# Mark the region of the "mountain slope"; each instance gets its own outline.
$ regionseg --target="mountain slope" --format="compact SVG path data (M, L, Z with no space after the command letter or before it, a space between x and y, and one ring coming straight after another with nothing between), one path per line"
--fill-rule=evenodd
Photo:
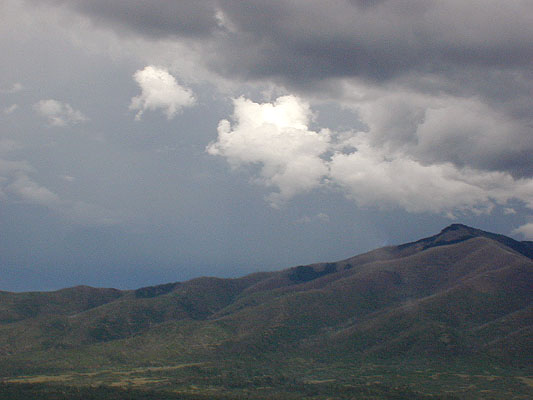
M0 371L4 374L17 374L24 371L78 369L123 365L141 365L182 361L201 361L237 357L319 357L323 359L391 359L414 358L471 359L491 357L501 363L525 366L533 355L530 343L533 324L533 266L531 244L454 223L434 236L403 245L382 248L341 261L300 266L281 271L255 274L236 279L201 278L181 283L172 283L130 291L78 287L50 293L0 293Z

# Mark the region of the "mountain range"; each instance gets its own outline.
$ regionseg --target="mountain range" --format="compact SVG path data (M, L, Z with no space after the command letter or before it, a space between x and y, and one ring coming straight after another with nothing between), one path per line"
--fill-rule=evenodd
M232 380L258 383L263 388L289 384L281 378L305 381L312 375L316 382L331 386L331 379L345 387L358 385L339 378L340 371L360 371L370 365L415 371L419 368L447 371L451 368L498 369L516 377L511 390L528 398L533 380L526 377L531 374L533 319L533 242L522 241L454 223L436 235L406 244L385 247L340 261L299 266L280 271L256 273L235 279L206 277L131 290L104 289L80 286L52 292L0 293L0 378L7 382L31 382L32 377L42 377L38 382L50 382L47 377L60 376L63 384L89 383L146 386L178 387L177 368L183 379L216 386L216 378L224 377L222 387ZM125 380L115 372L126 369L143 377L144 381ZM107 378L99 381L89 378L88 371L98 371ZM150 380L145 371L159 371L158 380ZM455 394L474 397L474 390L465 389ZM410 384L407 378L391 384ZM431 393L438 396L440 386Z

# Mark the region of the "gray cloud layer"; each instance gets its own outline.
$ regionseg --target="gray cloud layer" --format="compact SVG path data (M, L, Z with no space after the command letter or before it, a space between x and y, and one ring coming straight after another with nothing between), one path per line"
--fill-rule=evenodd
M49 0L49 3L57 5L66 5L90 17L99 24L115 26L154 37L182 35L189 37L208 35L216 27L212 1L181 0L177 1L153 1L148 2L143 0L118 0L110 2L105 0L75 0L71 1L57 0Z
M271 103L258 104L241 97L234 101L233 127L228 120L221 120L218 129L218 141L209 145L206 150L211 154L223 156L233 165L254 164L261 165L259 183L279 190L268 197L273 207L298 194L307 192L326 183L341 187L347 196L362 206L373 205L398 206L408 211L419 212L446 213L454 219L455 212L490 213L496 204L504 205L511 199L519 200L533 210L533 179L514 180L509 174L498 172L489 173L465 168L456 168L450 163L424 164L408 156L405 152L391 151L385 146L372 146L372 138L381 134L380 129L389 122L380 120L382 113L364 115L371 128L370 132L348 132L333 135L327 128L315 133L308 128L312 115L309 105L294 96L284 96ZM415 122L419 131L429 130L429 140L448 135L438 130L443 123L442 114L453 114L454 110L449 106L443 110L430 110L437 115L428 117L426 123ZM405 109L401 107L399 114L405 118ZM480 122L474 118L474 123Z
M533 177L533 167L529 157L533 150L532 130L533 52L533 2L518 0L450 1L404 0L356 1L334 0L327 3L315 0L258 2L226 1L150 1L77 1L66 2L50 1L66 5L87 16L96 24L119 32L184 42L212 74L238 82L271 81L298 92L333 98L358 110L379 109L393 126L378 134L382 144L410 143L409 154L422 162L452 162L459 167L467 166L490 171L506 171L517 177ZM435 109L452 111L441 130L454 130L440 136L441 142L420 137L417 129ZM391 92L397 95L392 108L403 107L404 114L418 118L418 123L397 120L387 107ZM442 108L435 103L442 98L448 103ZM466 124L460 127L463 116Z
M445 73L452 75L455 68L475 67L482 70L507 68L528 71L527 67L533 56L533 19L530 1L511 0L504 3L495 0L473 1L402 0L362 1L332 0L326 5L319 0L258 2L227 1L165 1L119 0L112 2L96 0L74 0L69 2L49 0L53 4L64 4L90 17L97 23L157 37L184 37L216 41L220 49L215 56L218 64L231 68L233 72L261 77L272 76L288 77L304 80L360 76L379 81L399 76L414 71L433 74ZM241 53L244 57L237 59L231 56ZM228 30L230 34L224 36L219 33ZM227 23L221 23L221 15Z
M533 180L533 142L532 1L332 0L241 1L93 0L5 0L0 3L0 45L5 56L0 71L0 285L6 289L5 276L12 276L18 287L43 289L42 274L20 274L19 266L52 271L69 264L47 288L81 283L130 287L184 279L202 274L232 276L248 272L344 257L386 244L403 242L434 233L455 216L467 225L532 238Z

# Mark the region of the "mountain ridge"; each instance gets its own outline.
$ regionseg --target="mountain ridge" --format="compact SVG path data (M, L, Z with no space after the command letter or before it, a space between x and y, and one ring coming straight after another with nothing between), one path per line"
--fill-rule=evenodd
M328 360L333 363L348 363L354 360L406 360L480 363L526 368L533 355L533 262L528 255L528 245L507 237L454 223L433 236L397 246L388 246L339 261L302 265L278 271L256 273L233 279L206 277L130 290L103 289L80 286L52 292L0 293L0 374L15 375L52 371L97 369L224 360L234 362L242 357L254 360Z
M503 235L485 231L462 224L454 223L441 230L441 232L431 237L421 239L417 241L398 246L399 248L406 247L420 243L429 243L426 248L438 245L452 244L478 236L487 237L499 242L526 256L531 259L533 259L533 242L527 241L518 241ZM452 238L454 239L442 240L442 238L453 232Z
M395 250L403 250L411 248L415 248L419 251L433 247L457 243L479 236L487 237L499 242L525 256L533 260L533 241L519 241L501 234L496 234L462 224L458 223L454 223L441 230L438 234L410 242L398 245L391 245L374 249L349 258L334 262L322 262L310 264L315 266L328 265L345 262L352 259L372 257L382 260L392 256L397 257L403 255L399 253L394 253ZM24 293L58 293L63 291L76 290L110 290L124 292L135 292L136 296L141 297L145 296L150 297L149 292L163 294L168 292L163 288L172 286L172 288L184 283L177 281L141 287L134 289L121 289L96 287L84 284L48 291L20 291L14 292L10 291L0 290L0 295L3 293L9 294ZM241 277L233 278L220 278L213 276L204 276L191 279L190 281L207 278L222 279L241 279L249 276L274 274L283 270L277 271L261 271L248 274ZM459 237L451 240L448 239L442 240L448 232L459 232ZM384 255L378 256L374 253L385 253ZM291 267L286 270L290 270L299 267Z

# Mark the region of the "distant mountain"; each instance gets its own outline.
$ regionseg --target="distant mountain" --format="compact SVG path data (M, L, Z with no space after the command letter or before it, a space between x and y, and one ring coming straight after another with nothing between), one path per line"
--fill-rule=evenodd
M236 279L202 278L127 291L91 288L82 286L51 292L18 293L0 292L0 377L32 373L124 366L163 365L171 363L241 358L282 360L307 358L343 362L358 360L442 360L446 362L488 360L504 366L527 367L533 358L533 244L454 223L436 235L403 245L385 247L341 261L300 266L276 272L257 273Z
M517 241L504 235L496 234L469 227L462 224L452 224L436 235L428 238L422 239L416 242L398 246L400 248L414 248L418 250L422 250L432 247L448 244L458 243L475 237L485 237L496 241L522 254L531 259L533 259L533 242L529 241Z

